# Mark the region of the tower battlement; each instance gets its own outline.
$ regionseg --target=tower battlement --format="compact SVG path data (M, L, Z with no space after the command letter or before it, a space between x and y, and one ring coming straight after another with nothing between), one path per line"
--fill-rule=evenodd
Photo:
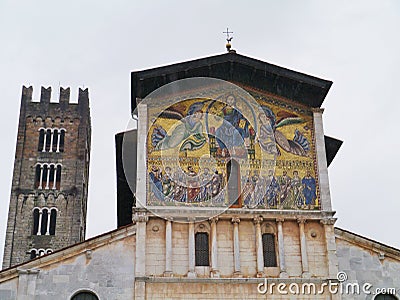
M78 88L78 102L71 102L71 91L70 87L64 88L60 86L59 95L57 101L54 101L54 94L52 98L52 87L41 87L40 100L33 99L33 86L28 87L24 86L22 87L21 108L21 115L28 115L45 118L48 116L59 117L79 118L82 116L88 116L90 111L89 104L89 93L88 88L84 89Z
M39 101L35 101L33 98L33 87L31 86L28 87L24 86L22 88L22 100L26 102L41 103L59 104L82 105L88 102L89 97L88 92L88 88L84 89L78 88L78 102L71 102L70 93L71 90L70 87L64 88L60 86L59 98L55 101L51 102L52 98L52 87L45 87L41 86L41 92Z

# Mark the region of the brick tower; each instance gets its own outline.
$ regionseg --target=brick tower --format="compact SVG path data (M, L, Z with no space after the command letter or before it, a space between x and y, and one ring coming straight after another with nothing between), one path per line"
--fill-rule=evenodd
M23 262L84 240L86 228L87 196L89 171L91 130L88 90L79 89L78 103L69 103L70 88L60 88L59 102L50 102L51 96L51 88L41 88L41 95L39 103L32 101L32 88L23 86L14 167L3 262L3 269Z

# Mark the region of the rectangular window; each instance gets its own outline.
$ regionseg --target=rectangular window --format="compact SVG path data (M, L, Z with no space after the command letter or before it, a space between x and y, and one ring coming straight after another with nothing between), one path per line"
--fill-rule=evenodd
M195 265L198 266L209 266L209 242L208 233L200 232L195 234Z
M264 267L277 267L276 257L275 246L275 238L274 234L263 234L262 237L263 251L264 263Z

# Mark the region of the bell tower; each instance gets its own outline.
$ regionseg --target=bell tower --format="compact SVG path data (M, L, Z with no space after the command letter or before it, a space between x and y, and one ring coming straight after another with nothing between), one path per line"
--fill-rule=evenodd
M60 88L58 102L51 102L51 87L47 88L42 87L40 101L32 101L33 88L23 86L12 184L2 269L4 269L81 241L85 239L91 132L91 126L88 89L79 89L78 103L70 103L70 88Z

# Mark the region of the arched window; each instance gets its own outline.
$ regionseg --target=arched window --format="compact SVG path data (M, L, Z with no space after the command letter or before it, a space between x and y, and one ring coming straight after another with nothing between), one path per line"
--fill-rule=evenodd
M49 152L51 148L51 141L52 133L51 129L47 129L46 131L45 142L45 151L43 152Z
M56 223L57 213L56 209L51 209L50 217L50 221L49 234L51 235L55 235Z
M57 185L53 186L53 189L57 189L58 191L60 189L61 177L61 172L62 170L61 165L57 165L56 171L56 175L55 180L56 178L56 184Z
M58 151L60 152L64 152L64 148L65 136L65 129L61 129L60 131L59 140Z
M52 146L51 152L59 152L57 151L57 147L59 136L59 131L58 129L54 129L53 131Z
M45 129L43 128L39 130L39 136L38 151L45 152L64 152L64 147L65 131L67 131L63 128L59 129L55 128L54 129L50 128Z
M41 130L40 128L39 135L39 140L38 147L38 151L43 151L44 147L45 131L46 130L42 128Z
M399 299L394 296L389 294L379 294L373 299L376 300L396 300Z
M264 263L264 267L276 267L277 265L276 255L275 246L275 235L271 233L265 233L262 235L263 253Z
M85 291L86 292L80 292L74 295L71 299L72 300L98 300L98 298L94 293Z
M33 230L32 234L35 235L55 235L56 226L57 212L57 208L54 207L50 209L46 207L42 208L34 208L33 213Z
M197 232L195 235L195 265L198 266L209 266L209 237L208 233L204 232Z
M61 174L62 168L60 164L55 165L53 164L49 164L51 165L44 163L46 164L39 164L36 166L35 177L35 188L40 189L55 189L59 190L60 188L61 178Z
M47 209L43 209L42 212L41 225L41 229L40 231L41 235L46 235L48 222L48 211Z
M39 209L37 208L36 207L33 211L33 233L31 234L36 235L38 233L39 223Z
M32 249L29 253L30 253L30 259L32 259L36 258L37 254L37 250L36 249Z
M232 206L233 207L241 207L240 183L240 167L238 162L232 159L228 162L227 167L227 179L228 185L227 183L228 191L228 198L229 202Z

